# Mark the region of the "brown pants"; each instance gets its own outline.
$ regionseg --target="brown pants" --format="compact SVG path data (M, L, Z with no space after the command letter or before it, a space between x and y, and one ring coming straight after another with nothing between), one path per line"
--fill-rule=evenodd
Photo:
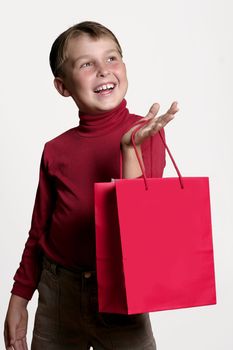
M126 315L98 313L96 272L72 272L44 259L44 267L38 288L39 294L38 308L36 313L31 350L87 350L92 346L94 350L144 350L156 350L156 346L151 327L149 316L148 314L131 315Z

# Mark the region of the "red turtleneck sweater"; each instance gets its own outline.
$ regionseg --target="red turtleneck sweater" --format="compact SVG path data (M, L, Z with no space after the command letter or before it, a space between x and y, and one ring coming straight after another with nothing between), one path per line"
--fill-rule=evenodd
M68 130L45 144L41 160L39 180L32 217L31 226L20 265L14 277L15 282L13 287L12 293L27 299L31 299L39 280L41 269L42 254L61 265L68 267L84 266L88 269L93 269L95 265L95 235L94 212L94 182L109 182L113 178L120 178L120 141L123 134L143 117L130 114L126 106L126 102L124 99L121 104L112 111L95 115L89 115L79 112L80 125ZM148 177L162 177L165 161L165 151L159 135L155 135L144 142L141 147L145 169Z

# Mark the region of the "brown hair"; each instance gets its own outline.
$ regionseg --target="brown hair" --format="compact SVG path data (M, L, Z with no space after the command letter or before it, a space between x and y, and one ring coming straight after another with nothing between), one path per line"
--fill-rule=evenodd
M120 45L115 35L107 28L101 24L96 22L90 21L86 21L74 25L59 35L52 45L49 57L50 65L52 72L55 77L62 76L64 75L63 69L63 65L67 58L66 52L68 43L70 39L77 37L83 34L88 34L91 38L98 39L101 37L106 36L112 39L117 45L119 52L122 57L122 50Z

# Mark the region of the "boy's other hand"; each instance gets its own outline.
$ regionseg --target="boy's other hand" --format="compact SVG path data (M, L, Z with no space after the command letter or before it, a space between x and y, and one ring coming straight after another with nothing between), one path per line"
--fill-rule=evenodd
M27 305L28 301L25 299L15 295L12 295L10 300L8 309L5 321L4 330L4 337L6 350L28 350L26 338L28 318Z
M177 102L173 102L170 107L166 113L158 117L157 116L160 107L158 103L154 103L151 107L148 113L144 119L149 121L148 122L148 123L140 128L136 133L135 136L135 144L137 145L141 145L144 140L149 137L152 136L167 125L175 116L175 114L179 111ZM128 131L124 134L121 140L121 144L123 147L127 147L132 146L131 141L131 135L134 129L140 125L140 124L135 125Z

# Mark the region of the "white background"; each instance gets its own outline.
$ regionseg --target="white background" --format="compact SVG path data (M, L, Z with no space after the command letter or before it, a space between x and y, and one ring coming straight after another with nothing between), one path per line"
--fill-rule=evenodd
M117 36L123 48L125 61L128 69L129 87L127 98L129 110L144 116L153 102L161 103L161 113L165 111L173 100L179 101L180 112L166 129L168 144L184 176L210 176L214 248L218 304L214 306L172 311L165 311L151 314L152 324L159 350L177 349L182 350L233 350L233 233L232 228L233 168L232 164L233 148L232 142L233 122L232 93L233 71L232 67L233 57L232 23L233 7L231 0L203 0L189 1L185 0L141 1L57 1L8 0L0 4L0 73L0 140L1 152L0 211L1 215L0 260L1 271L0 286L0 331L2 335L4 319L14 275L19 263L30 225L31 216L38 179L39 162L45 141L78 124L78 112L72 100L62 98L54 89L48 61L49 50L56 36L75 23L85 20L95 20L109 27ZM33 318L37 300L36 292L29 306L29 342L31 338ZM173 176L174 172L168 160L165 175ZM5 348L0 337L0 349Z

